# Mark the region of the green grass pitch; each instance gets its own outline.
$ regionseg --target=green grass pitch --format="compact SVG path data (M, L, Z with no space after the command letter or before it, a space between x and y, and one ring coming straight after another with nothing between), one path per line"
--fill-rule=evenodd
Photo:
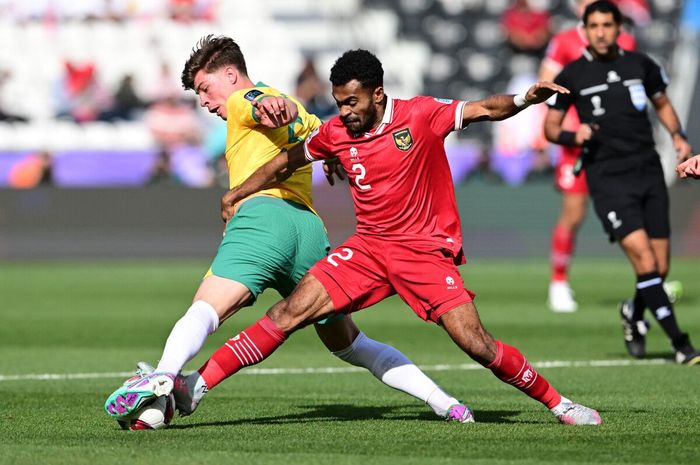
M207 261L45 263L0 263L0 464L329 464L568 464L672 464L700 462L700 367L682 367L669 362L607 366L602 361L626 361L616 304L633 290L633 278L623 257L607 259L577 259L571 276L581 308L576 314L553 314L544 305L548 273L545 261L505 261L475 260L462 269L466 284L476 292L482 319L492 334L520 348L533 364L556 360L562 364L538 369L566 396L599 409L605 423L600 428L560 426L543 407L481 369L470 369L472 362L455 347L438 327L421 322L396 298L354 316L359 325L370 337L395 345L426 370L443 388L471 405L478 423L464 426L443 422L417 400L389 389L364 372L245 374L245 370L213 390L192 417L177 419L164 431L124 432L101 410L105 398L125 377L108 374L130 371L141 358L155 364L172 323L185 311ZM298 333L259 368L340 368L346 365L327 353L309 327ZM672 277L685 283L685 298L676 306L681 324L700 345L698 261L675 260ZM186 369L195 370L216 347L258 318L277 297L271 292L224 324ZM670 357L670 347L655 323L647 340L651 360ZM85 379L36 380L40 374L85 374Z

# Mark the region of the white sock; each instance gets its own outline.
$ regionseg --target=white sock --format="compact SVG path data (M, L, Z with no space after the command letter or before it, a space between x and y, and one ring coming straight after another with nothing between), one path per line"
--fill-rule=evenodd
M428 404L438 415L444 417L451 406L460 403L457 399L448 395L427 376L401 352L390 346L368 338L364 333L360 333L350 346L333 354L350 364L366 368L376 377L389 386L413 396Z
M573 402L569 399L563 396L561 396L561 400L559 404L556 406L550 409L550 411L556 415L562 413L563 408L565 403L566 404L570 404ZM570 405L566 405L567 408Z
M207 337L218 328L219 318L214 308L205 301L199 300L192 304L188 310L174 326L166 342L161 358L155 371L159 373L168 373L176 375L181 371L185 364L197 354L203 345Z

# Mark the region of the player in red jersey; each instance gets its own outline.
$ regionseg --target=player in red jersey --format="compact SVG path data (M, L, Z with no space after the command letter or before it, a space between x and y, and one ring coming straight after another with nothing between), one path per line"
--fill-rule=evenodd
M530 104L541 103L556 92L568 93L567 89L549 82L535 83L524 96L500 95L473 102L417 97L410 100L392 99L384 94L382 64L367 50L352 50L339 57L331 71L333 92L340 114L321 126L305 143L304 151L283 152L258 170L241 185L228 192L223 199L224 217L230 217L237 202L265 187L281 182L298 168L314 160L337 158L349 176L357 220L357 232L307 273L291 295L271 308L264 317L219 348L199 371L202 381L210 389L242 368L262 361L281 345L291 333L321 318L337 313L350 313L370 306L398 293L420 318L440 324L462 350L497 376L545 405L563 424L598 425L601 421L598 412L564 398L537 372L517 349L493 338L481 324L472 293L464 287L457 265L464 263L460 222L449 168L444 148L444 139L451 131L465 128L470 122L506 119Z
M575 245L575 239L578 229L586 216L588 196L588 189L584 173L574 176L574 170L581 148L575 147L561 146L559 160L555 169L555 185L562 195L561 211L551 237L551 278L548 295L548 305L554 312L576 312L577 305L568 282L568 272ZM582 22L574 27L557 33L551 39L539 71L539 81L553 81L556 75L567 65L580 57L588 44ZM580 126L576 111L572 109L565 115L564 129L575 132ZM617 42L620 47L627 50L636 50L636 44L633 36L623 31L620 35ZM585 9L594 0L578 0L577 5L577 17L581 18Z

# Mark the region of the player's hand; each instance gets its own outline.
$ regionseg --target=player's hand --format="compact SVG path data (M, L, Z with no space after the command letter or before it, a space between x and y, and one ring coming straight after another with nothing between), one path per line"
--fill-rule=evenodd
M696 179L700 179L700 154L686 160L681 163L676 167L676 171L679 177L684 178L691 177Z
M323 169L327 180L330 185L334 186L335 181L334 176L337 176L339 180L345 180L345 171L340 163L337 159L325 160L323 164Z
M234 215L237 209L237 205L240 200L235 190L236 189L227 191L222 197L221 202L221 218L225 223L229 221Z
M567 94L571 93L568 89L552 82L546 81L539 81L530 88L525 96L525 100L529 103L534 104L542 103L543 102L556 93Z
M250 102L255 109L255 117L259 120L261 125L271 128L277 128L286 126L295 121L298 115L298 109L296 104L289 99L280 96L278 97L268 97L264 98L259 101L254 100Z

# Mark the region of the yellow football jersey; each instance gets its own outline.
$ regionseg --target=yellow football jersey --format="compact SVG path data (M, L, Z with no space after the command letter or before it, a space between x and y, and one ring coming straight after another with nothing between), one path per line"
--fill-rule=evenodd
M309 114L300 102L258 81L254 88L244 89L235 92L227 99L227 130L226 159L229 172L230 189L240 185L259 168L273 158L283 149L288 149L304 141L322 123L315 115ZM252 100L260 101L269 96L283 96L294 101L298 108L298 117L293 123L285 127L273 129L260 125L256 118ZM311 166L307 165L299 169L277 187L263 190L258 193L294 201L305 205L313 211L311 170Z

